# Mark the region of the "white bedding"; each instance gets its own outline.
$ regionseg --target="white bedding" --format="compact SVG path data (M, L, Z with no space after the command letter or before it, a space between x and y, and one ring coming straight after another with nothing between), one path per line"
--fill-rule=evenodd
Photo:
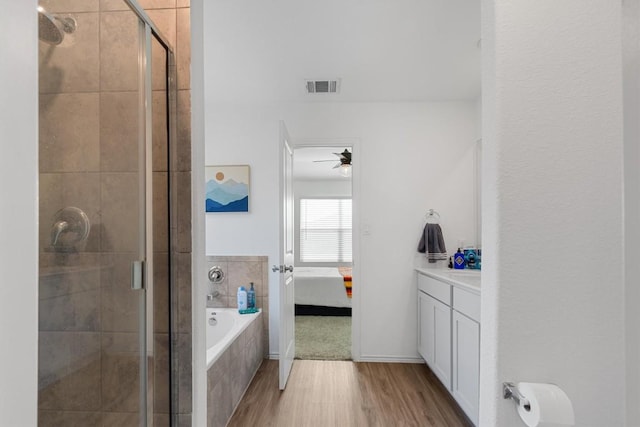
M351 307L351 299L347 297L343 277L339 272L337 268L331 267L296 267L294 270L295 304L334 307Z

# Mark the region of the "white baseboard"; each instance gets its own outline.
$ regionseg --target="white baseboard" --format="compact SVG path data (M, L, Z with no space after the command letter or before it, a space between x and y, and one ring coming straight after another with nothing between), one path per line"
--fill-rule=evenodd
M421 364L425 364L425 360L419 357L415 358L411 357L384 356L377 355L363 355L358 360L354 359L354 362L369 362L392 363L398 363ZM268 358L272 360L279 360L279 353L269 353Z
M356 362L368 362L391 363L398 363L421 364L425 364L425 362L422 358L418 357L417 358L411 357L384 356L377 355L362 355Z

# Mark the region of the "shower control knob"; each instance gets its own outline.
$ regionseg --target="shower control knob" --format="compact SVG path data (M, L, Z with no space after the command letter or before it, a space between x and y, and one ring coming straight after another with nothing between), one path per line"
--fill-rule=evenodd
M208 275L209 280L213 283L219 283L223 281L225 277L225 276L224 272L220 266L214 266L209 270Z

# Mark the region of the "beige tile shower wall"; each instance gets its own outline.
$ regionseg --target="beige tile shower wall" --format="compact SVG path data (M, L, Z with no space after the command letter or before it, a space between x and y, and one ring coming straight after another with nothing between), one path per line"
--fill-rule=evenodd
M114 242L105 240L105 224L114 220L101 207L109 201L108 190L117 187L116 172L129 171L125 168L116 169L113 162L102 162L109 158L108 139L104 132L112 127L114 117L106 115L111 105L105 107L100 78L100 18L97 1L48 0L41 3L50 12L72 15L78 24L76 33L66 35L64 40L58 47L39 42L40 138L39 145L40 199L39 211L40 261L39 348L39 407L38 426L63 425L67 426L102 425L106 412L123 410L118 405L120 397L132 388L120 383L121 395L105 377L110 373L127 369L127 351L120 345L130 334L123 318L116 319L117 302L121 294L114 282L119 277L111 261L118 258L112 253ZM91 230L87 241L72 252L54 252L50 241L55 212L67 206L77 206L89 216ZM113 357L115 348L122 358ZM115 93L108 101L117 101Z
M169 100L176 112L175 133L170 136L175 142L169 146L169 160L168 176L170 192L170 214L171 222L169 226L171 235L170 252L172 283L171 297L172 309L173 377L178 383L172 389L173 411L178 414L176 420L178 427L191 426L192 386L192 375L191 352L192 343L191 324L191 292L192 288L191 265L192 228L191 223L191 132L190 86L190 4L188 0L139 0L139 4L143 7L160 31L173 47L175 55L174 62L168 65L176 69L176 96ZM164 93L158 90L162 88L162 81L155 75L153 79L154 97L154 105L162 105ZM157 171L168 169L161 164L163 157L154 158L154 168ZM164 62L165 58L154 55L153 64L157 67ZM154 148L164 146L164 141L154 140ZM154 114L165 114L161 109L155 109ZM101 0L111 3L113 8L113 0ZM157 179L164 179L158 175Z
M253 281L256 294L256 306L263 310L262 323L263 335L267 343L269 330L268 326L269 312L268 283L268 256L207 256L207 272L203 272L203 280L208 283L208 293L219 292L218 296L211 301L207 301L207 307L237 307L237 290L240 285L248 289ZM225 274L225 278L221 283L213 284L208 279L208 270L215 266L220 266Z
M88 253L73 254L49 253L41 253L40 258L39 299L40 308L39 319L39 373L38 377L39 425L47 425L40 420L45 419L65 425L80 425L70 418L74 411L84 411L83 422L100 421L101 389L101 328L100 305L100 255Z
M41 409L40 425L136 425L134 406L127 406L121 396L138 389L135 358L127 356L135 353L136 336L131 325L135 325L137 307L131 306L129 279L131 224L135 224L135 211L129 208L135 200L134 171L138 163L135 141L137 134L137 23L123 0L39 0L48 11L73 16L79 29L56 48L40 42L40 194L41 302L45 315L40 316L41 364ZM170 273L174 289L157 289L155 311L155 398L158 425L168 425L169 385L162 382L169 358L168 342L174 343L173 371L179 387L171 397L176 403L177 425L191 425L191 218L190 61L190 12L188 0L139 0L174 49L177 61L170 65L177 70L177 95L170 97L178 117L167 164L165 155L154 156L154 190L170 186L171 223L154 222L154 241L166 241L166 230L171 229L171 243L155 247L156 267L154 274L156 283L166 283ZM62 254L51 252L51 220L56 211L66 206L78 206L88 214L92 227L88 240L80 253ZM164 97L154 72L153 101L154 124L160 123L154 138L154 153L162 153L167 141L157 137L163 129ZM125 372L135 382L115 387L103 378L108 373ZM167 317L169 291L172 298L173 337L169 341ZM81 367L75 375L62 378L60 374L73 364ZM154 205L166 205L165 194L154 191ZM164 61L156 58L155 66Z

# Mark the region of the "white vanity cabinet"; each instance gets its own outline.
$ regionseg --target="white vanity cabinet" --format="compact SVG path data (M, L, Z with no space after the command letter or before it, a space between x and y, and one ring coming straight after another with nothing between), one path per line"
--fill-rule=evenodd
M474 424L478 424L479 400L480 325L480 279L479 274L468 273L464 274L444 270L433 272L423 269L418 269L418 351L434 373L438 377Z
M460 406L471 420L477 425L478 421L479 407L479 396L480 324L477 322L454 310L452 312L452 321L453 367L451 393Z
M420 332L418 347L419 352L425 360L433 372L448 389L451 387L451 308L427 294L423 292L418 293L419 302Z

